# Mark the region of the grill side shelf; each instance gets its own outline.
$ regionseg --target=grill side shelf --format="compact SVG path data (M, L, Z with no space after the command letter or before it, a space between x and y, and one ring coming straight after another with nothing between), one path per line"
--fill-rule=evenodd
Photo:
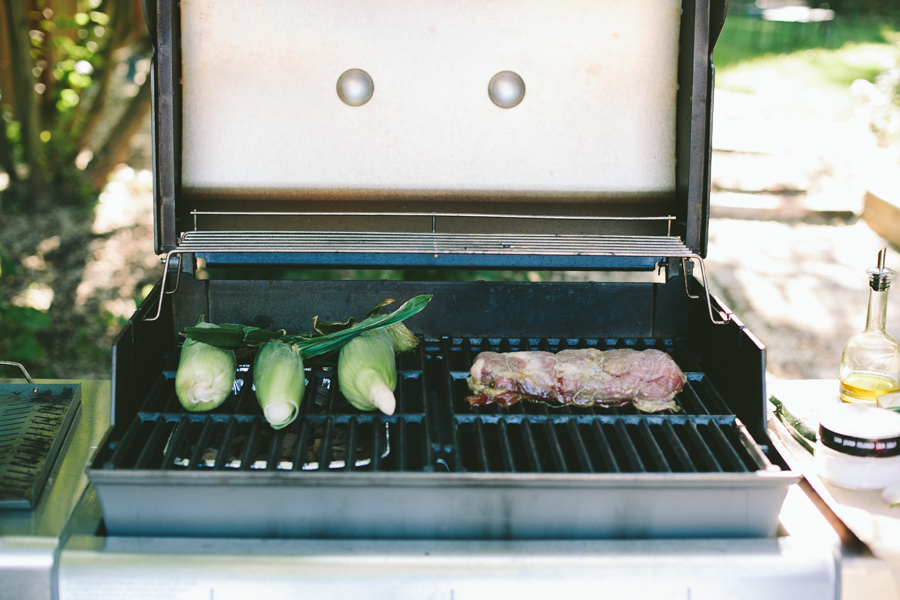
M0 386L0 509L22 509L29 510L35 508L70 427L80 406L81 398L81 387L77 384L29 384L12 384Z
M144 470L245 472L258 473L264 471L492 473L738 473L772 469L766 458L702 372L689 370L687 386L677 399L683 410L677 413L643 414L632 408L572 407L553 408L540 403L521 402L506 409L498 406L468 407L466 376L476 354L481 351L560 350L567 348L655 348L673 353L677 362L694 365L690 359L681 360L678 341L661 339L569 339L445 338L423 341L415 352L398 356L397 412L391 416L355 410L339 392L335 370L326 367L307 370L308 383L297 421L278 433L267 426L256 401L250 365L239 366L233 393L219 408L208 413L185 413L175 397L174 381L177 353L171 357L132 422L118 424L92 465L93 469L136 471Z

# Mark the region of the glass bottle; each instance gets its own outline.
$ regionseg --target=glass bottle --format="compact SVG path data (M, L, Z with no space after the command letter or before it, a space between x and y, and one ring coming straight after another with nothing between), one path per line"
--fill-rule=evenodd
M878 396L900 390L900 345L896 339L886 333L885 328L889 287L895 271L884 267L886 248L879 251L877 268L867 270L870 285L867 317L865 330L854 335L847 343L842 354L840 373L840 390L841 400L849 403L874 404Z

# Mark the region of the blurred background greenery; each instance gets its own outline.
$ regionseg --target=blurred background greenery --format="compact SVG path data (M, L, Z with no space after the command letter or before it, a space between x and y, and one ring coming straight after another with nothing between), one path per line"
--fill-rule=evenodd
M148 223L138 220L121 225L97 224L129 209L117 203L115 192L147 199L149 192L150 45L139 0L2 0L0 7L0 252L0 358L23 362L40 377L107 377L112 339L160 272L153 268L152 244L142 237L140 250L149 258L140 265L122 264L120 270L138 275L121 278L116 296L101 296L102 285L87 280L108 277L91 273L90 263L102 252L96 244L132 228L148 230ZM758 0L732 3L714 54L718 89L749 93L782 85L786 96L803 89L817 89L817 102L836 112L853 110L860 101L850 88L866 81L872 126L884 144L895 144L900 131L898 48L900 41L900 0L839 0L826 4ZM303 279L484 279L561 281L597 278L596 274L554 272L320 271L281 270L264 276ZM788 8L815 10L817 20L802 12L767 13ZM261 273L230 273L230 277L259 277Z
M108 362L108 336L94 343L88 327L79 327L69 318L56 319L57 306L73 305L72 289L56 289L54 307L27 297L33 283L22 260L41 254L42 269L69 269L84 262L89 240L87 235L74 242L77 247L62 247L60 235L53 236L61 219L69 224L67 229L90 232L96 203L112 169L129 158L133 136L145 123L150 113L150 85L147 79L151 46L144 22L140 0L4 0L0 6L0 208L3 217L0 238L0 357L29 364L41 375L60 376L67 374L47 366L60 363L60 353L85 356L84 364ZM23 224L26 232L35 232L36 242L22 244ZM45 251L34 253L41 242ZM66 339L65 345L53 340Z

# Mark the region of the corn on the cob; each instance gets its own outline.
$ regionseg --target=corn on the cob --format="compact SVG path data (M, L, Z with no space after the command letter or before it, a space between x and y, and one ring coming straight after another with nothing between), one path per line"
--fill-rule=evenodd
M384 329L377 329L362 334L349 341L340 351L338 362L338 380L342 393L353 406L360 410L373 410L377 408L389 415L394 413L396 402L393 392L396 386L396 367L394 349L390 334Z
M296 419L305 387L305 378L303 362L299 348L294 344L277 341L272 341L263 345L257 353L254 364L254 382L257 399L267 420L274 429L280 429L287 426Z
M236 367L234 352L209 345L189 338L183 345L175 382L176 394L181 404L186 410L194 412L211 410L219 406L232 392ZM217 326L207 323L199 322L196 327L201 328L212 328Z

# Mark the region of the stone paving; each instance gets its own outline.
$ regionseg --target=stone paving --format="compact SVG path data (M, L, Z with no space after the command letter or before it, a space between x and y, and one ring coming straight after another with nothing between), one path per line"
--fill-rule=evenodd
M868 291L865 270L875 265L878 250L887 245L859 216L864 192L871 182L896 171L896 155L880 148L861 115L840 118L809 106L808 99L777 95L776 90L762 96L717 90L714 121L713 188L708 259L710 287L768 347L768 368L771 376L786 378L837 378L842 348L850 336L864 327ZM888 331L900 335L900 281L889 300ZM887 257L887 264L900 271L900 255L891 247Z

